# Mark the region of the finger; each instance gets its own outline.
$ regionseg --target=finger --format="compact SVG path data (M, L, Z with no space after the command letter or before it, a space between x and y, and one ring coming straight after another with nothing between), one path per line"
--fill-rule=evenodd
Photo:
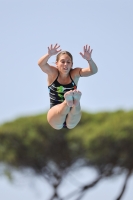
M92 54L93 49L91 49L90 54Z
M54 47L55 49L58 44L56 43Z
M51 43L51 48L52 50L53 46Z
M86 52L88 47L86 44Z
M88 46L88 52L90 52L90 46Z
M90 46L88 45L86 45L86 51L88 52L90 48Z
M80 52L79 54L83 57L84 55Z
M86 52L86 48L85 45L83 51Z
M59 52L63 50L61 49L59 50L56 51Z
M55 48L57 49L61 46L60 45Z

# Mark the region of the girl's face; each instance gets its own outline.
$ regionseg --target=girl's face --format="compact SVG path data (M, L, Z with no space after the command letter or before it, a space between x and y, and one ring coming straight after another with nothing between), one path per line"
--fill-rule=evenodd
M56 65L59 71L64 74L68 74L71 69L73 64L71 58L66 54L64 54L60 56L58 62L57 60Z

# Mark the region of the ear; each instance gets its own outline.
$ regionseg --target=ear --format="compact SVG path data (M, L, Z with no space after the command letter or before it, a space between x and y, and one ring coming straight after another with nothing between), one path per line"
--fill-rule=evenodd
M73 68L73 64L72 62L72 67L70 68Z

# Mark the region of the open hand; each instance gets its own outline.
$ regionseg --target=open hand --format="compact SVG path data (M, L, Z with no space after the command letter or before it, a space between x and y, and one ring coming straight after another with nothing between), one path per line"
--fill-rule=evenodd
M62 50L58 48L61 46L57 44L56 43L54 47L51 43L50 47L48 47L48 52L49 56L55 55L61 51Z
M91 60L92 48L91 50L89 45L85 45L83 49L83 54L81 51L80 54L83 58L87 60Z

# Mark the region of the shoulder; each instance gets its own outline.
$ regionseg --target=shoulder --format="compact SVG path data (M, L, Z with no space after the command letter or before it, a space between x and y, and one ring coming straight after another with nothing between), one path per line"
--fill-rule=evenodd
M70 72L72 77L75 78L80 78L81 76L80 77L80 72L82 68L75 68L70 71L72 72Z
M73 68L75 69L71 69L70 73L71 77L77 86L80 76L80 70L83 68Z

